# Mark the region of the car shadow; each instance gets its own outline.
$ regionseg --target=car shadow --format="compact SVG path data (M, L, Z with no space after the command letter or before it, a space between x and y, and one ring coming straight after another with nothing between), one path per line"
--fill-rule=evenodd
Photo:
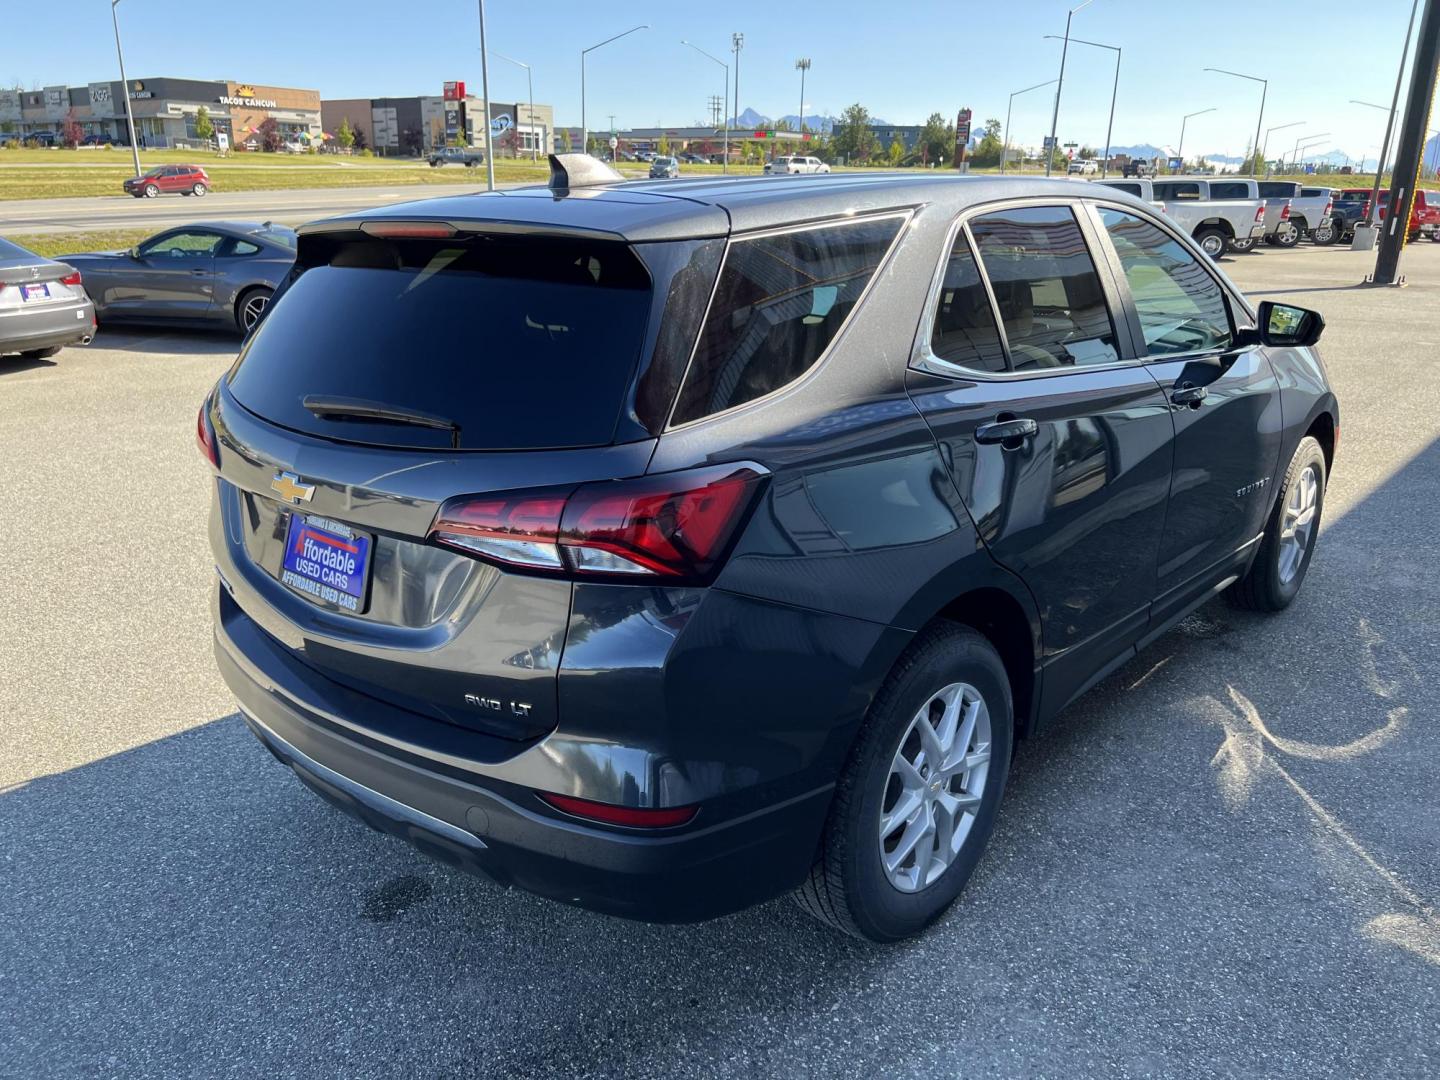
M102 324L94 339L86 348L91 351L108 352L132 352L137 351L165 355L217 355L237 353L244 340L236 331L221 328L188 328L131 324Z
M56 367L56 360L49 358L34 358L17 355L0 355L0 378L6 375L39 369Z

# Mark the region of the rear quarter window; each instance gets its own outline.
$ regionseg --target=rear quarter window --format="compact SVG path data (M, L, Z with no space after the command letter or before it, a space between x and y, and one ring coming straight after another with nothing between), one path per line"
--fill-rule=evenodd
M693 421L751 401L791 383L810 369L842 329L894 242L907 214L895 214L735 239L727 251L711 304L672 416L672 425Z

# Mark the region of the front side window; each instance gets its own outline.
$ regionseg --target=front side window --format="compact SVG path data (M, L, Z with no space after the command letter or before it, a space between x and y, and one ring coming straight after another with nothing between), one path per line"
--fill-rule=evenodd
M734 240L727 252L712 302L674 411L672 424L686 423L753 400L791 383L811 368L839 332L894 241L905 218L893 215L843 222Z
M1027 371L1111 363L1119 360L1114 332L1101 282L1073 212L1066 206L1016 208L992 213L972 220L969 227L996 298L1014 371Z
M1223 349L1231 345L1232 338L1226 302L1221 287L1180 242L1151 222L1117 209L1101 207L1100 216L1118 256L1135 303L1148 353L1153 356Z
M148 257L186 257L209 256L214 254L223 237L216 233L199 231L187 231L167 235L142 248L141 254Z

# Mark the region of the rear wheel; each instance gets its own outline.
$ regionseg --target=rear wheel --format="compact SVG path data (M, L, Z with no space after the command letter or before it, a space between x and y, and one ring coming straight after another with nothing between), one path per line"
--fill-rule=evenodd
M1275 234L1275 243L1282 248L1291 248L1298 244L1301 234L1301 230L1293 224L1288 224Z
M1236 607L1275 613L1287 607L1298 593L1313 553L1322 514L1326 482L1326 464L1323 449L1315 438L1306 436L1300 443L1286 472L1258 552L1248 572L1227 591L1227 599Z
M877 694L839 783L811 875L795 895L800 906L818 919L850 935L878 942L895 941L918 933L942 915L956 899L975 867L991 831L1008 773L1013 737L1013 705L1005 666L989 641L968 627L943 622L920 634L906 651Z
M202 197L207 193L208 189L206 185L202 182L197 182L192 186L191 193L195 196Z
M1194 238L1205 254L1217 262L1226 249L1227 237L1221 229L1209 227L1196 230Z
M1335 223L1318 226L1312 233L1312 239L1315 244L1321 246L1329 246L1335 244L1340 236L1340 228Z
M254 288L241 295L236 306L236 325L242 333L248 333L260 319L273 293L269 288Z
M1248 237L1244 238L1239 238L1229 241L1229 246L1235 253L1247 253L1254 249L1257 244L1257 238L1253 237Z

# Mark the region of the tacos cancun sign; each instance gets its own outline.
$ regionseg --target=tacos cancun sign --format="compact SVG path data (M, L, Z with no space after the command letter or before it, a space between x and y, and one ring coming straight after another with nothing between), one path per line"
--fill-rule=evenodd
M236 87L236 93L232 95L222 95L216 99L220 104L254 108L276 108L277 102L273 99L259 98L255 96L255 91L252 86L243 84Z

